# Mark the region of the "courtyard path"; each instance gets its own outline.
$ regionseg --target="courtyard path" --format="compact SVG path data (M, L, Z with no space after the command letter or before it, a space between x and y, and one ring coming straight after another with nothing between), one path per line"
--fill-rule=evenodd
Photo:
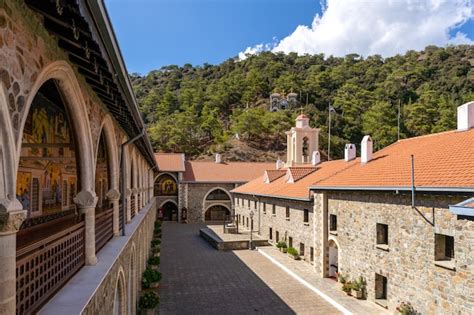
M225 252L215 250L199 236L199 230L204 224L181 224L170 222L164 222L161 258L161 270L163 278L160 284L160 300L159 314L246 314L253 313L276 314L339 314L339 311L312 291L304 286L256 251L247 251Z

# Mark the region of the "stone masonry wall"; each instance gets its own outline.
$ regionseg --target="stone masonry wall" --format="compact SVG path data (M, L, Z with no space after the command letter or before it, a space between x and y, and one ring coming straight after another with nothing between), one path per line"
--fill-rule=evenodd
M310 249L313 245L313 203L309 201L303 201L263 197L258 197L258 200L251 196L246 195L234 194L235 215L240 216L239 228L242 227L246 229L250 229L250 223L247 227L247 217L250 222L250 211L254 210L254 230L263 237L270 239L269 230L272 227L272 234L273 242L284 241L289 245L289 239L291 236L293 245L299 252L300 244L304 244L305 249L304 258L307 262L311 261L310 254ZM304 223L304 209L308 209L308 222ZM290 209L290 216L289 221L286 217L286 209L287 205ZM275 205L275 214L272 214L273 205ZM279 235L279 239L276 239L276 231ZM257 200L257 209L254 203ZM247 205L250 199L250 207ZM264 211L264 202L266 207Z
M182 190L185 192L187 201L185 203L188 210L188 223L204 222L204 199L207 193L213 189L220 188L228 192L236 186L233 184L207 183L186 183L187 188Z
M124 298L123 305L127 305L132 302L132 314L135 314L135 308L134 304L138 301L138 292L141 288L141 275L145 268L147 260L149 256L150 242L152 238L156 213L156 202L154 201L152 208L146 215L142 222L140 227L138 227L126 246L108 272L106 277L101 284L96 290L94 295L85 308L82 314L86 315L105 314L109 314L114 308L115 294L117 286L117 281L122 274L123 276ZM132 291L133 296L129 296L129 284L132 285ZM130 279L134 282L130 284Z
M474 314L474 222L458 218L450 212L448 207L468 197L465 196L430 196L418 194L416 201L418 211L411 208L411 194L330 192L328 196L328 213L337 215L337 236L331 235L339 245L339 271L353 279L361 275L367 280L367 294L369 300L375 300L375 272L388 278L388 290L387 302L389 310L393 311L401 301L410 301L417 311L423 314ZM435 233L454 236L455 260L455 271L435 265ZM388 224L388 249L380 249L376 244L376 223ZM322 230L321 225L315 230ZM322 198L317 198L320 204Z

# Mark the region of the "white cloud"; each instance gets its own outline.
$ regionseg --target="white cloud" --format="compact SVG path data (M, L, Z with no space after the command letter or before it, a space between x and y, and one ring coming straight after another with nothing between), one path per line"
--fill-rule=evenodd
M341 56L351 53L356 53L366 56L376 54L380 54L384 56L392 56L398 53L403 53L410 49L421 50L428 45L444 46L450 44L474 44L464 33L458 32L452 37L450 32L474 17L474 2L470 0L328 0L322 5L323 11L321 16L316 15L311 26L299 25L294 32L277 43L271 44L261 44L254 47L248 47L239 57L243 56L247 53L257 53L264 50L315 54L322 53L329 55Z

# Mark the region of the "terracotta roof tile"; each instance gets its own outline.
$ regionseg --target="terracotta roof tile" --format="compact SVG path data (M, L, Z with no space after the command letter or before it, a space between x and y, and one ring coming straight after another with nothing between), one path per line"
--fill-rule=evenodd
M268 184L264 183L264 175L246 184L236 188L232 192L237 193L261 195L286 198L309 199L310 194L309 191L309 186L318 179L325 178L346 167L347 167L346 161L341 160L324 162L312 168L313 172L294 183L289 183L285 175ZM309 168L307 167L299 167L301 168ZM294 168L299 168L297 167L291 167Z
M474 188L474 129L462 132L452 131L402 140L395 143L375 153L372 160L365 164L361 164L359 158L348 163L350 167L328 178L313 182L315 188L320 187L411 187L411 155L414 155L415 186L419 188L423 187L436 188Z
M186 170L183 175L183 181L192 182L234 182L238 183L247 182L261 175L264 171L275 167L275 163L245 162L238 162L218 163L206 161L186 161L185 166Z
M185 167L184 162L185 158L184 154L180 153L155 153L155 158L158 165L159 171L166 172L166 171L171 172L183 172L185 171Z
M314 167L289 167L288 170L289 173L293 182L296 182L301 179L314 172L317 169Z
M264 181L267 181L268 179L268 183L270 183L286 174L286 170L282 169L277 169L279 170L266 170L265 172Z

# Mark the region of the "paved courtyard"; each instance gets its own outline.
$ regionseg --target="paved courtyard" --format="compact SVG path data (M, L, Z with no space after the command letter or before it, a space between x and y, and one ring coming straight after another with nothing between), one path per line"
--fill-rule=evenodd
M179 224L166 221L163 225L163 234L161 260L161 269L163 276L160 286L160 294L161 298L159 310L160 314L244 314L255 313L278 314L341 314L338 310L317 294L296 280L259 252L246 250L234 251L217 251L199 236L199 230L205 224Z

